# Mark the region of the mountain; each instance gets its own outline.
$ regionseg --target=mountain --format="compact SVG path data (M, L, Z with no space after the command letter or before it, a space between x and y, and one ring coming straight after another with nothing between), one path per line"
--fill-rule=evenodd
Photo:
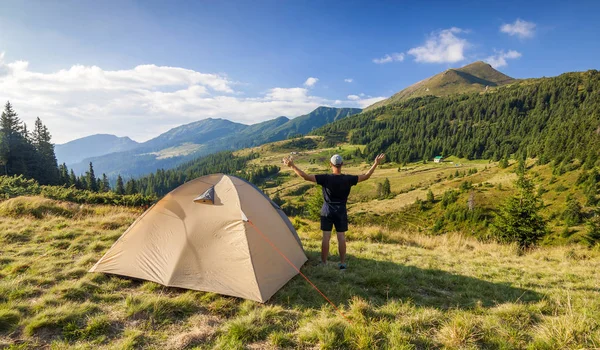
M237 133L248 126L223 119L215 119L209 118L204 120L183 125L172 129L152 139L140 144L136 148L123 152L117 152L88 158L78 163L70 165L77 175L83 173L89 168L89 163L92 162L96 173L100 174L115 175L120 174L128 176L135 176L153 171L162 167L169 168L178 164L182 161L193 159L193 154L211 154L212 144Z
M99 156L111 153L125 151L138 147L140 144L127 137L118 137L114 135L104 134L96 134L68 142L68 143L55 145L55 153L59 164L65 163L70 164L79 162L86 158Z
M428 96L414 98L391 104L384 108L372 109L327 125L315 131L315 135L335 135L341 140L355 144L366 145L362 152L369 159L384 151L388 160L404 163L431 159L436 156L456 156L460 158L498 160L511 157L523 157L536 158L542 165L552 160L557 174L582 165L588 169L600 164L600 72L591 70L586 72L565 73L557 77L521 80L498 88L492 93L475 93L442 97Z
M481 61L478 61L457 69L450 69L426 79L418 82L399 92L387 99L376 103L366 108L368 110L387 105L403 101L411 98L431 95L441 97L456 94L478 92L484 92L492 88L509 84L515 82L516 80L496 70L486 63Z
M284 116L252 125L246 125L229 121L225 119L207 119L174 128L146 142L140 144L134 149L87 158L80 162L71 165L76 174L81 174L89 169L89 161L93 163L95 172L99 174L105 173L110 176L115 176L119 174L126 176L138 176L152 172L159 168L168 169L190 160L223 150L235 150L247 147L257 146L267 142L282 140L294 135L304 134L332 122L361 112L360 108L347 108L319 107L310 113L291 119Z

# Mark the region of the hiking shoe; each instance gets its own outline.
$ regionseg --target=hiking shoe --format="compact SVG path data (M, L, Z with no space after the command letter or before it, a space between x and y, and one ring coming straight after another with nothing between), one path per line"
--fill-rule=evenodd
M324 267L328 264L326 262L320 261L319 262L319 263L314 266L320 267Z
M340 263L339 265L339 269L342 270L346 270L347 266L347 264L343 263L345 264Z

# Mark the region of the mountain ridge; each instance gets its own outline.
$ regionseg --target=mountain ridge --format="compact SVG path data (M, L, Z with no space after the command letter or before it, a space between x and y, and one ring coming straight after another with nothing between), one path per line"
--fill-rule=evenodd
M236 150L242 148L256 146L269 142L282 140L300 134L305 134L326 124L346 117L361 112L359 108L338 108L321 106L309 113L292 119L282 116L259 123L247 125L220 118L209 118L175 127L162 134L143 143L138 144L138 147L122 152L114 152L92 157L88 157L77 163L69 164L76 174L81 174L88 170L91 161L97 173L105 173L110 176L115 176L119 174L126 176L139 176L163 168L168 169L198 157L224 150Z
M459 68L451 68L415 83L391 96L390 98L383 100L365 108L365 111L410 99L416 97L421 97L431 95L439 97L465 93L480 92L484 92L490 89L509 84L518 80L501 73L488 64L482 61L477 61Z
M63 144L55 144L55 153L59 163L73 164L87 158L81 154L87 154L87 157L98 156L109 153L125 151L133 149L141 144L126 136L120 137L110 134L96 134L73 140Z

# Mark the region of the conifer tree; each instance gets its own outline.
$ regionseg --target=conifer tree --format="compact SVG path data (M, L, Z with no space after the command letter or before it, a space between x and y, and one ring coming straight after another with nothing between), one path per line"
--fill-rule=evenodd
M2 136L0 139L0 159L4 166L6 175L18 174L18 165L15 163L19 162L18 155L18 148L22 134L22 124L21 122L9 101L7 101L0 118L0 132Z
M123 180L121 176L122 175L118 175L116 185L115 192L120 195L121 195L125 194L125 190Z
M382 185L382 194L384 198L386 198L390 196L391 192L391 188L389 179L386 177Z
M69 186L71 185L69 175L68 169L65 162L59 166L59 183L60 185Z
M507 199L497 215L495 221L492 225L491 230L492 235L497 238L500 242L509 243L516 242L520 249L525 249L537 243L547 232L546 225L546 221L540 214L543 204L541 200L534 192L534 185L522 172L515 183L519 191L518 194Z
M110 184L107 176L104 172L102 175L102 182L101 191L104 192L109 192L110 190Z
M77 188L81 188L78 185L78 179L73 170L73 169L70 170L69 181L69 186L73 186Z
M92 161L89 164L89 169L86 173L86 179L87 189L91 191L96 192L98 191L98 187L96 178L94 173Z
M53 144L51 142L51 135L48 130L39 117L35 120L35 126L32 135L32 142L37 152L37 175L36 177L41 184L58 184L60 175L59 174L60 169L57 169L57 162Z
M434 203L435 199L434 193L433 193L431 189L429 189L427 193L427 202L432 203Z
M136 185L136 181L133 179L129 179L131 180L128 180L125 186L125 194L130 195L136 194L138 191L138 189Z
M580 204L570 193L567 198L566 204L566 208L563 214L563 218L565 221L566 225L571 226L578 225L582 220L582 209Z

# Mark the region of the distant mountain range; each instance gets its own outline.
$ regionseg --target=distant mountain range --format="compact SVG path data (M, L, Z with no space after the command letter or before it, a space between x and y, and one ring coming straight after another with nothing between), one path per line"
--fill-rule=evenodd
M125 151L138 147L139 143L127 137L118 137L114 135L104 134L96 134L71 141L67 143L55 145L55 150L56 156L60 164L64 163L71 164L81 162L84 158L99 156L110 153Z
M380 101L364 109L369 110L383 106L407 100L411 98L432 95L438 97L464 93L481 92L515 82L516 80L496 70L486 63L481 61L478 61L457 69L450 69L426 79L418 82L404 89L385 100Z
M174 128L144 143L137 143L128 138L129 143L112 135L95 135L75 140L63 145L56 145L58 163L64 162L78 174L84 173L89 167L91 161L97 174L105 173L111 177L120 174L124 176L138 176L155 171L160 168L168 169L189 160L212 153L225 150L233 150L260 145L264 143L282 140L294 135L305 134L319 127L354 114L360 113L362 109L350 108L320 107L308 114L291 119L283 116L257 124L246 125L223 119L207 119Z

